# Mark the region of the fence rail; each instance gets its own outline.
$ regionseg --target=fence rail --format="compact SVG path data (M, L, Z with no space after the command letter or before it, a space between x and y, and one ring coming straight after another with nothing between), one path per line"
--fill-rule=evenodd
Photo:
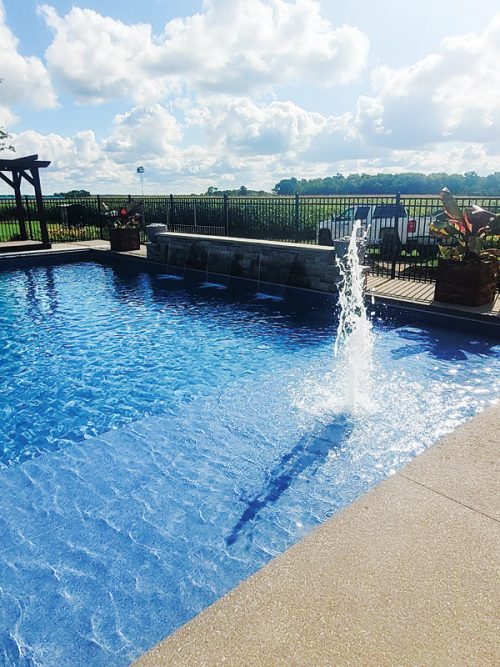
M144 226L153 223L164 223L172 231L305 243L327 243L350 234L355 220L360 219L367 232L367 260L374 274L421 281L432 281L437 263L437 242L429 233L429 223L442 206L438 196L375 195L361 196L275 196L263 197L241 196L165 196L98 195L76 198L44 197L44 205L51 243L67 241L82 241L108 238L108 222L113 219L109 212L118 210L133 199L144 202L142 241L146 240ZM21 240L20 219L25 221L26 234L30 240L40 240L41 232L34 199L25 196L20 216L13 199L0 199L0 241ZM476 204L494 212L500 212L500 197L456 197L460 206ZM500 245L500 238L491 240Z

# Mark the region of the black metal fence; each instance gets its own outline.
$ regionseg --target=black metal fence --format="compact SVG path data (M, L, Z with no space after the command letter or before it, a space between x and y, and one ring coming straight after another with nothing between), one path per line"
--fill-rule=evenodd
M212 196L139 196L102 195L77 198L43 197L51 243L108 239L108 224L114 214L133 199L144 202L142 241L146 240L144 226L153 223L163 223L172 231L305 243L330 243L334 240L351 234L355 220L361 220L367 243L366 260L374 274L420 281L433 281L437 264L438 246L436 239L429 234L429 225L436 213L443 209L438 196L294 196L290 197ZM0 200L0 241L20 240L20 231L15 200ZM30 239L38 241L41 237L34 199L25 196L23 203L27 234ZM500 212L500 198L480 198L456 197L461 206L476 204L494 212ZM492 243L500 245L500 238L493 238Z

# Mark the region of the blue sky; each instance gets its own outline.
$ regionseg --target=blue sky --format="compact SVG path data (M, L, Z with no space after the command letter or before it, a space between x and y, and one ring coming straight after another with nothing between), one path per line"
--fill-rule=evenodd
M482 174L500 170L500 7L498 0L401 2L358 0L343 3L312 0L143 0L131 3L120 0L0 0L0 124L11 132L17 154L37 153L53 163L44 175L44 187L47 192L78 188L104 193L138 191L137 165L146 167L145 192L202 193L212 184L222 188L248 187L269 190L283 177L322 177L338 173L390 171L477 171Z

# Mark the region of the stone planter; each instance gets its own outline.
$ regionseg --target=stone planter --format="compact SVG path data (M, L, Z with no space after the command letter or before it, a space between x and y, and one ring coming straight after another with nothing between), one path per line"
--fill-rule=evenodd
M112 228L109 230L110 246L111 250L120 252L136 250L140 249L140 237L138 228Z
M152 223L154 224L147 225L145 229L147 235L150 242L155 243L156 241L156 234L161 233L167 232L168 230L167 226L163 224L157 223Z
M498 263L494 261L478 262L463 262L440 259L438 263L434 299L443 302L467 306L478 306L492 304L496 296Z

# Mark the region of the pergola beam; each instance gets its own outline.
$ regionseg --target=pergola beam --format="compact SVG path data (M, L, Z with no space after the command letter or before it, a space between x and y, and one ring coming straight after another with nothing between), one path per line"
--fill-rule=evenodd
M14 188L14 182L10 179L4 174L0 171L0 179L1 179L5 182L12 188Z
M23 240L28 240L25 216L25 212L22 204L21 185L22 178L25 178L34 188L37 207L37 212L40 223L42 242L46 247L50 247L50 241L47 227L44 207L40 182L39 169L48 167L51 161L44 161L38 160L38 154L13 159L0 159L0 179L9 185L14 191L21 238ZM11 178L7 177L4 172L10 172Z
M50 248L50 243L46 221L43 201L38 168L33 168L30 170L33 179L33 183L37 205L38 214L40 223L41 235L43 244Z
M23 177L34 187L35 184L32 176L30 176L24 169L21 173L21 177Z
M25 214L22 201L21 186L22 174L17 171L12 172L13 176L14 186L14 191L16 203L17 213L19 224L21 240L27 240L27 231L26 227Z

